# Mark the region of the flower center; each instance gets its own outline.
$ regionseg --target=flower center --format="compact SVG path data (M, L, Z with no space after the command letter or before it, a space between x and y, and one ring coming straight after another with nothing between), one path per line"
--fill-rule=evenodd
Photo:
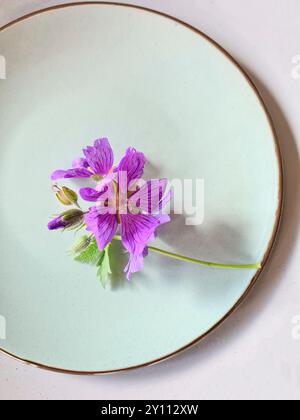
M100 199L99 204L107 208L112 209L117 217L118 224L121 224L121 215L128 214L128 213L133 214L139 214L140 210L134 203L129 200L137 191L126 191L124 192L120 191L120 187L118 181L113 181L112 186L113 184L113 189L111 198L107 198L103 200Z
M94 176L93 174L91 178L95 181L98 182L101 182L103 179L103 177L99 175L95 174Z

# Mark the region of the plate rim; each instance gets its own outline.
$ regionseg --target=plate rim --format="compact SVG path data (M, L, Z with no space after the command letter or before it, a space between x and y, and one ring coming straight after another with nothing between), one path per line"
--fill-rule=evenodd
M64 374L97 376L98 375L106 375L130 371L152 366L176 357L180 354L195 346L222 325L240 306L248 296L266 268L272 254L280 228L284 206L284 180L283 159L278 136L275 127L271 114L258 88L248 73L236 59L223 47L209 36L199 29L178 18L161 11L147 7L126 3L102 1L82 1L75 3L69 3L61 4L40 9L24 15L0 27L0 33L6 29L32 17L56 10L84 6L105 6L129 8L160 16L173 21L187 28L206 40L213 46L219 50L234 66L238 70L255 94L266 117L272 133L279 174L278 184L279 188L278 199L278 203L272 235L263 259L262 266L255 275L244 293L226 314L206 332L184 346L170 353L153 360L140 364L122 368L100 371L81 371L59 368L25 359L7 351L0 346L0 353L31 366L45 370Z

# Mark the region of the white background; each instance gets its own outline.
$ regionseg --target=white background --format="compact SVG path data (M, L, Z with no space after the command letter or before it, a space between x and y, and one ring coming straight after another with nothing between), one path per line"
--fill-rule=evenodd
M293 57L300 55L300 0L253 0L247 2L239 0L131 0L132 3L160 10L184 20L202 30L226 48L244 67L250 74L260 90L273 116L284 156L286 175L286 207L281 231L271 263L246 302L225 324L196 347L174 359L156 366L128 373L104 377L76 377L42 371L0 355L0 399L214 399L300 399L300 325L297 329L292 320L300 314L300 243L298 234L300 207L299 192L299 158L298 151L300 144L300 72L292 62ZM35 10L68 1L46 0L0 0L0 27L18 17Z

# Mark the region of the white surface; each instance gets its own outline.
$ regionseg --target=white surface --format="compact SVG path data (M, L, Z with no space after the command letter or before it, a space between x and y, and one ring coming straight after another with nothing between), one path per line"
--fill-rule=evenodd
M202 399L300 399L300 337L292 322L300 312L300 298L299 269L300 245L298 236L299 216L299 159L297 150L300 144L300 124L299 117L300 80L292 76L292 58L300 54L300 27L299 23L300 5L299 0L254 0L246 3L239 0L152 0L132 2L167 12L198 27L224 46L254 77L274 118L286 164L286 208L281 232L271 263L247 301L223 326L195 348L166 363L134 372L106 377L75 377L45 372L9 359L0 355L0 399L9 399ZM46 0L0 0L0 26L24 14L40 8L65 2Z

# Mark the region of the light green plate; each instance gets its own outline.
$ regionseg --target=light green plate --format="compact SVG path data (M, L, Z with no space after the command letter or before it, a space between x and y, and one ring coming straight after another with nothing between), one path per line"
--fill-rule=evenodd
M1 199L0 222L1 247L0 266L0 311L2 327L6 320L6 339L0 339L0 347L5 352L37 365L68 371L100 373L147 365L169 357L199 340L231 313L258 277L256 271L231 271L203 268L152 255L147 258L145 270L128 283L122 272L125 261L117 245L115 251L118 255L112 287L104 291L95 277L95 269L75 263L66 253L73 239L71 234L48 233L46 226L50 216L60 210L51 193L49 176L53 169L68 167L72 159L78 156L81 148L101 136L109 137L119 159L127 146L134 146L146 154L149 161L148 176L187 179L203 178L205 182L205 221L200 227L186 226L183 217L177 216L172 223L162 229L157 246L189 256L224 263L255 263L267 259L278 227L282 197L280 156L269 119L255 89L232 59L203 35L182 23L150 11L115 5L95 4L58 8L26 18L0 30L0 54L6 58L8 78L0 81L0 183Z

